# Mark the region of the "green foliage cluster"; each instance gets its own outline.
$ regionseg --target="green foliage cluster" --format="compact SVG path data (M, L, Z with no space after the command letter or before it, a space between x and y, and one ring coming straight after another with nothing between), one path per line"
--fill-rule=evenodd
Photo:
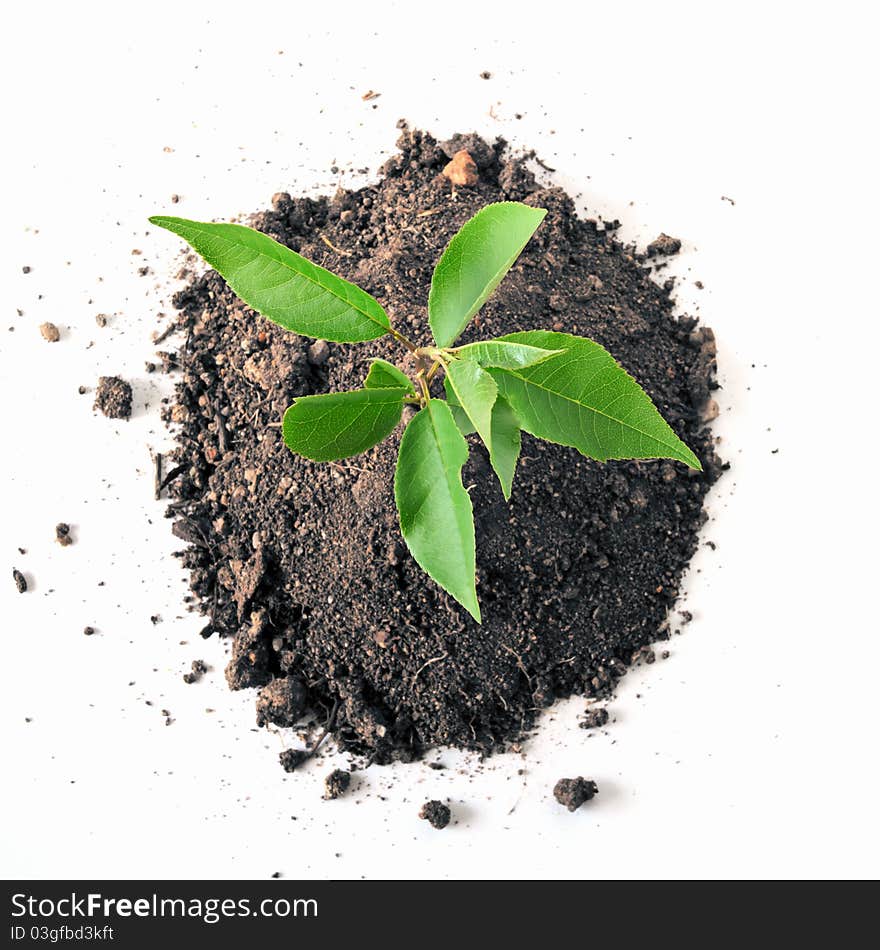
M521 445L521 432L574 448L595 460L671 458L699 470L699 460L665 422L645 392L603 347L588 339L539 329L457 346L457 339L503 278L543 220L546 212L514 201L486 205L455 234L435 268L427 305L433 344L419 347L395 329L379 302L363 290L255 230L235 224L203 223L160 215L149 220L185 239L226 281L243 302L277 324L297 334L342 343L365 342L389 335L413 354L417 368L413 379L387 360L375 359L361 389L297 398L283 416L283 437L290 450L318 462L347 458L366 451L388 437L399 424L407 404L417 407L401 438L394 487L402 534L417 563L479 622L480 611L475 582L475 534L471 500L460 475L470 449L465 437L475 432L485 445L505 498L510 498ZM443 372L446 400L433 397L429 386Z

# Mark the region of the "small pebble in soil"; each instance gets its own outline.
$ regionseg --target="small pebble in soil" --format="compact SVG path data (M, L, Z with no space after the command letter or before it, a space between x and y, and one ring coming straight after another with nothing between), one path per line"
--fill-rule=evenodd
M71 545L74 540L71 534L71 529L69 524L65 523L57 523L55 530L55 539L57 543L63 547Z
M606 708L588 709L584 718L580 724L580 728L585 729L589 729L598 728L607 724L609 718L609 714Z
M451 818L451 812L448 806L437 800L430 800L423 805L419 812L419 818L426 820L430 823L432 827L439 830L444 828L448 825Z
M197 683L208 671L208 664L203 660L193 660L191 672L182 674L184 683Z
M333 771L326 777L324 782L325 790L324 798L328 800L336 799L342 795L348 790L351 780L351 772L338 769Z
M308 754L304 750L294 749L289 749L282 751L279 755L279 760L285 772L293 772L308 758Z
M93 636L96 632L95 628L91 626L85 626L82 633L86 636Z
M101 313L95 315L96 324L99 328L103 328L107 326L108 320L108 315Z
M25 593L28 589L28 585L25 576L17 569L13 567L12 575L17 589L19 593Z
M578 809L581 805L590 800L598 793L598 788L595 782L581 777L565 778L559 780L554 787L553 792L556 801L563 805L572 812Z
M132 391L130 384L117 376L101 376L98 381L94 408L100 410L107 418L122 419L128 419L131 414Z
M60 338L60 332L58 328L54 323L49 322L45 322L40 325L39 329L42 336L46 341L51 343L58 342Z

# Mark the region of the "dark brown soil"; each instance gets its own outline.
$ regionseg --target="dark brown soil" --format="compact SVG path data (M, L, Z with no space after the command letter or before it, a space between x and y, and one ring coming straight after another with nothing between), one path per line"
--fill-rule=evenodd
M351 773L344 770L338 769L333 771L326 777L324 782L325 790L324 798L330 800L338 798L344 794L349 788L351 781Z
M71 545L74 540L71 534L71 529L69 524L65 523L58 523L55 529L56 539L57 543L63 547Z
M437 800L432 800L425 803L421 808L419 812L419 818L426 820L436 829L440 830L444 828L448 825L451 818L451 812L449 807L443 803Z
M541 708L566 695L606 696L646 644L668 637L668 615L704 522L703 498L721 470L706 424L715 364L714 336L690 317L675 317L669 291L652 281L645 259L594 220L580 220L563 190L539 186L525 162L472 136L457 136L442 148L425 133L405 131L380 183L319 200L280 193L254 223L295 250L359 283L379 299L409 338L428 343L426 304L432 268L450 237L477 210L493 200L521 200L550 211L534 239L465 335L465 341L528 328L551 328L589 336L606 346L645 387L674 429L701 456L703 474L668 461L596 463L571 450L525 436L512 502L506 505L482 447L474 441L463 477L473 499L477 530L478 589L485 619L481 627L420 571L400 539L391 483L400 432L364 456L334 464L314 464L287 451L278 426L284 410L297 395L360 387L372 357L383 356L406 366L404 352L385 340L363 345L326 344L288 334L247 309L214 272L195 277L175 299L186 343L167 362L182 373L169 419L180 424L171 510L193 589L210 621L204 632L234 638L227 676L231 688L259 687L258 722L287 726L310 710L318 724L328 725L341 746L381 762L418 756L425 747L445 743L492 752L523 735ZM474 158L480 176L474 187L454 187L441 171L462 147Z
M581 777L565 778L559 780L554 787L553 792L556 801L565 806L568 810L573 812L586 802L592 799L598 792L598 788L595 782Z
M121 419L128 419L131 414L132 391L129 383L117 376L110 377L102 376L98 382L94 407L110 418Z

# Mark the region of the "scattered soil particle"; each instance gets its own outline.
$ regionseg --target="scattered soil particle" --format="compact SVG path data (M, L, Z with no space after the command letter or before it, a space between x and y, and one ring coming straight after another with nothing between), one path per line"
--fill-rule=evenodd
M32 267L28 265L24 265L22 268L22 273L26 275L31 273L32 269Z
M580 728L585 729L592 729L601 727L607 724L609 720L609 714L606 708L600 707L598 708L588 709L583 720L580 723Z
M95 635L96 631L95 627L89 626L85 626L82 633L86 636L91 636Z
M474 436L463 478L471 489L476 525L478 580L484 620L480 627L414 563L400 537L392 481L401 431L358 458L331 465L311 462L286 450L278 424L294 397L360 387L372 359L380 356L410 368L391 340L358 346L319 342L284 331L247 308L213 270L193 278L174 298L182 348L162 361L179 372L175 401L165 409L166 421L178 420L170 510L193 592L209 621L204 631L233 639L226 676L231 689L270 687L259 699L262 722L289 721L306 706L320 719L337 706L331 729L339 747L381 763L418 757L429 747L447 744L489 753L515 745L536 722L536 710L571 694L608 697L638 649L668 635L667 617L706 518L703 498L723 469L702 412L715 386L714 337L691 316L676 316L669 289L656 285L637 253L592 219L580 219L562 188L540 186L524 160L471 134L439 144L426 133L404 129L398 152L385 163L379 183L314 199L282 193L251 223L286 245L362 286L390 309L401 332L427 344L426 304L433 267L454 232L489 201L520 200L549 212L521 257L462 336L462 342L548 325L597 339L642 383L672 427L701 457L702 473L664 461L594 462L569 449L525 435L511 503L505 503L482 446ZM476 185L456 191L442 172L452 155L464 148L480 170Z
M117 376L101 376L98 381L94 408L100 410L106 417L117 419L128 419L131 414L132 390L129 383Z
M65 523L57 523L55 530L55 539L57 543L63 547L73 544L74 540L71 534L71 528L69 524Z
M183 681L187 684L192 684L198 682L208 670L207 664L202 659L192 660L191 667L191 671L183 674Z
M333 771L326 777L324 782L325 790L324 798L330 800L338 798L348 790L351 782L351 772L338 769Z
M554 787L553 792L556 801L565 806L569 811L573 812L586 802L592 799L598 792L598 788L595 782L591 780L587 780L582 777L575 778L564 778L559 780Z
M437 800L431 800L423 804L419 812L419 818L426 820L430 823L432 827L439 830L444 828L449 824L451 817L451 812L449 807L445 804Z
M293 772L305 761L310 757L306 751L297 749L286 749L280 753L279 758L281 765L286 772Z
M646 249L646 253L648 257L661 256L667 256L676 254L680 251L682 244L681 240L670 236L662 232L656 239L649 243Z
M28 584L24 574L17 569L13 567L12 574L18 593L25 593L28 589Z
M102 313L100 313L95 316L96 323L99 328L105 328L107 325L109 319L107 315Z
M54 323L49 322L45 322L40 325L39 329L42 336L46 341L52 343L60 341L60 332L58 328Z
M492 77L492 73L489 71L484 71L480 73L480 78L484 80L490 80Z

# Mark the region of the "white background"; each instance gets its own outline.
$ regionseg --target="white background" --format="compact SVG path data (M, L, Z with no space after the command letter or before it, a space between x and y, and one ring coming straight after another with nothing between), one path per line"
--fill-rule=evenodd
M2 657L3 811L0 873L10 877L312 877L872 876L877 874L877 281L877 38L868 3L647 4L435 4L117 4L14 4L5 10L0 63L4 91L0 368L2 375ZM663 229L686 242L675 268L681 309L700 313L719 338L721 452L733 466L711 495L706 541L688 577L686 603L696 620L671 644L672 657L624 678L608 733L591 736L575 726L584 701L561 704L546 715L524 758L507 754L486 762L440 749L446 772L418 764L360 772L352 795L331 803L319 797L330 759L289 777L276 764L287 737L253 729L253 695L226 691L221 645L199 640L200 618L183 610L185 585L162 504L153 501L150 450L169 446L158 413L168 381L145 375L179 245L165 233L148 233L147 214L172 210L190 216L227 218L265 206L274 190L327 191L357 179L329 168L376 168L393 147L399 116L440 136L472 129L536 149L588 211L623 220L622 237L645 243ZM97 417L76 387L117 372L135 383L135 414L128 424ZM557 777L581 773L599 782L599 799L571 815L549 794ZM456 822L440 834L415 818L422 801L448 797ZM214 668L198 686L184 686L180 676L197 656ZM77 544L63 550L53 542L54 524L72 522ZM59 324L62 341L49 346L36 329L44 319ZM18 596L9 575L13 564L25 571L33 589Z

